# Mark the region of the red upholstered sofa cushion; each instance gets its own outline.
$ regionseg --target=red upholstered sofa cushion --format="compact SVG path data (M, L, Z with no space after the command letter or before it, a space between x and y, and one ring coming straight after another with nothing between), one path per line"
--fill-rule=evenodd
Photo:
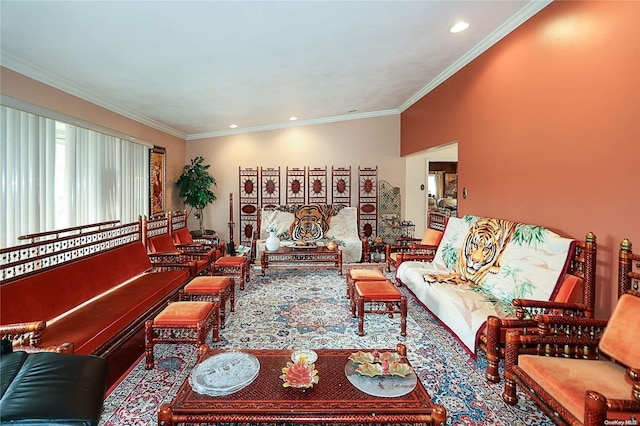
M172 237L168 234L165 234L157 236L148 239L147 243L150 251L154 253L173 252L177 250Z
M66 342L74 343L76 353L91 353L126 328L134 320L164 301L190 279L188 270L160 272L147 272L152 266L141 242L137 241L72 262L24 277L0 286L0 324L4 325L42 320L47 321L47 327L43 334L41 346L56 345Z
M193 239L191 235L191 234L187 228L182 228L173 232L173 238L175 243L180 244L188 244L193 243Z
M36 273L0 286L0 324L6 324L43 320L50 320L100 294L138 275L152 267L142 242L135 242L111 250L54 268L41 273Z
M129 327L132 322L140 317L146 317L148 312L160 305L166 304L166 300L180 288L188 279L188 271L172 271L168 272L147 273L93 301L89 304L81 307L73 313L47 325L47 329L43 332L42 346L57 345L61 342L72 341L75 346L75 353L88 354L93 353L101 346L118 334Z

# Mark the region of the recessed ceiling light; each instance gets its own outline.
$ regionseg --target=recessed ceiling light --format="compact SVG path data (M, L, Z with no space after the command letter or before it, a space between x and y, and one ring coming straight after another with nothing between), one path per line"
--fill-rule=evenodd
M230 126L228 127L233 129L238 127L238 125L236 124L235 124L228 125Z
M298 120L298 117L294 116L293 116L289 118L290 121L294 121Z
M457 22L452 28L451 26L450 32L455 33L461 32L465 30L469 27L469 23L467 22Z

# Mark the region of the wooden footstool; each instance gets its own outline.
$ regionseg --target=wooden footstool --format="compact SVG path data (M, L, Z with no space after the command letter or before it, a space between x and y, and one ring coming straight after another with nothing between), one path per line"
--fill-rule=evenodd
M376 269L351 269L347 271L346 277L347 295L346 293L347 298L352 298L353 290L354 292L353 286L356 281L383 281L387 279L382 270Z
M218 302L219 306L220 329L225 328L226 316L225 310L227 301L230 303L230 311L235 312L235 286L233 277L217 276L199 276L192 279L184 288L179 291L179 299L182 301L205 301Z
M145 346L146 360L145 369L153 369L154 361L153 347L158 343L195 343L199 349L209 349L205 342L207 330L212 329L212 340L216 343L219 339L219 309L218 302L198 301L180 301L171 303L153 319L145 322Z
M393 318L393 313L399 313L401 321L401 335L406 337L407 298L395 287L391 281L386 280L384 281L359 281L354 283L354 292L352 300L355 296L357 303L358 331L359 336L364 336L364 313L388 314L389 318ZM356 313L352 303L351 313L354 318ZM365 309L365 303L369 304L369 309Z
M225 276L231 276L235 277L239 280L240 286L239 285L240 290L244 290L245 282L250 280L249 269L249 258L245 256L225 256L216 260L214 264L214 274L219 273Z

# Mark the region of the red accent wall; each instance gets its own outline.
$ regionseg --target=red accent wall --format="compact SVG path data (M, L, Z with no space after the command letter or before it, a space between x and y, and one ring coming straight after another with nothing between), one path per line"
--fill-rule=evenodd
M640 253L640 25L640 2L553 2L401 114L401 155L407 155L452 141L458 140L458 189L467 188L468 198L459 200L459 213L489 216L542 225L562 234L582 240L589 230L596 234L598 246L596 313L597 317L608 317L617 300L617 259L620 241L628 237Z

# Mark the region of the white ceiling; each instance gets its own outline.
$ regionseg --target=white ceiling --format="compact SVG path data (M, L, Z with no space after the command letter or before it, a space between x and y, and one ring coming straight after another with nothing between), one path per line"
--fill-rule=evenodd
M1 0L1 65L176 136L190 139L290 126L289 116L299 116L298 125L400 113L433 88L549 3L545 1L312 1L21 1ZM467 31L453 35L448 29L460 19L471 23ZM233 122L239 129L228 129Z

